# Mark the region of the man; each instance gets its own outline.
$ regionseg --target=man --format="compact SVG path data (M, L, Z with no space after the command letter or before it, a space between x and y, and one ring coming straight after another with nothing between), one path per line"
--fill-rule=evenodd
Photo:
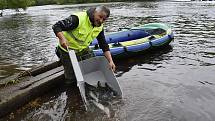
M108 44L106 43L104 33L103 24L107 19L109 17L110 13L109 9L103 6L99 6L95 8L90 8L90 9L84 12L80 12L70 16L64 20L59 21L55 24L53 25L53 29L55 34L59 39L59 45L56 50L56 53L60 59L64 67L65 76L66 80L72 80L71 74L72 76L73 74L72 65L70 61L69 56L67 49L67 48L75 50L76 54L76 55L80 56L84 54L88 53L90 43L96 38L97 38L99 46L103 51L105 56L109 63L110 68L114 71L115 71L115 65L112 59L111 53L110 53Z

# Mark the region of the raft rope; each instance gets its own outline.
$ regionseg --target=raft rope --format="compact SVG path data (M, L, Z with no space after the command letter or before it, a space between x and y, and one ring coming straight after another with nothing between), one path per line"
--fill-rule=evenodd
M44 66L45 62L46 63L50 61L43 61L43 63L41 65L28 70L22 71L15 77L13 83L19 82L22 78L28 76L32 76L31 70L34 69L40 68L40 67ZM50 63L52 61L55 55L55 52L51 57Z
M28 76L32 76L31 72L29 71L31 70L27 70L23 71L18 74L14 80L16 81L14 82L19 82L20 81L22 77Z
M21 79L22 78L26 76L32 76L30 71L28 70L24 71L23 71L18 74L14 79L2 84L0 84L0 88L2 85L5 87L9 84L14 84L18 83Z

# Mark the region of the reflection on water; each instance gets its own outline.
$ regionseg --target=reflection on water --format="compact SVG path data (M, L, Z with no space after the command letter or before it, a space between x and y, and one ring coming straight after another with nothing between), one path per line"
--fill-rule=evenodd
M110 118L98 111L92 112L86 112L81 109L83 109L77 89L73 88L67 88L61 87L46 94L40 98L38 107L28 110L20 110L14 114L13 120L35 120L39 119L44 120L87 120L92 121L107 120L120 120L131 121L154 120L165 121L169 120L174 121L211 121L215 119L215 107L214 103L215 99L214 83L215 63L215 26L214 22L215 18L215 2L169 2L140 2L118 3L111 3L106 5L111 8L111 15L105 26L106 33L115 32L122 28L132 27L151 22L161 22L169 24L173 28L175 35L174 41L171 45L164 49L146 53L142 55L121 60L116 60L117 70L116 75L123 90L124 96L122 104L117 104L113 106L114 116ZM8 14L0 18L0 43L0 72L1 78L3 78L17 72L23 68L28 68L51 59L54 54L54 48L57 42L53 33L51 27L55 22L68 16L73 12L96 5L94 4L84 4L82 5L55 5L31 7L25 12L17 14Z
M96 107L91 107L88 112L85 111L85 107L81 99L82 99L80 93L79 95L79 90L76 85L69 85L71 86L65 85L61 85L60 87L52 91L47 93L47 94L32 101L28 104L6 117L2 118L2 120L10 119L13 120L24 120L29 121L27 120L36 121L41 120L43 121L48 120L46 121L54 120L52 121L61 120L66 120L71 121L75 120L82 121L86 121L99 120L97 121L108 119L108 116L98 108ZM111 109L111 115L114 115L115 111L114 110L118 111L120 109ZM111 105L115 105L117 104L113 104ZM15 119L13 118L16 117Z
M1 29L0 34L2 35L1 38L0 52L1 54L1 63L10 63L15 64L19 67L14 68L10 68L11 70L16 69L21 70L25 70L30 68L35 65L40 64L47 61L49 57L55 55L49 53L54 51L50 49L54 49L54 44L50 43L51 37L51 32L49 27L47 26L51 26L51 25L46 17L40 18L33 17L26 13L25 14L19 13L21 14L9 15L11 16L6 16L0 19L0 23ZM5 76L8 76L12 74L9 74ZM55 42L55 40L52 41Z
M162 68L160 61L169 59L171 57L168 57L164 54L167 54L173 50L172 46L169 45L155 50L151 50L148 52L143 53L143 55L140 55L128 58L127 61L126 61L122 63L122 60L115 60L115 62L117 66L117 70L116 75L117 77L121 77L124 73L129 72L132 68L134 66L140 66L139 69L142 69L154 71L158 68ZM145 63L151 64L155 67L149 66L150 67L143 66L144 64Z
M9 76L7 75L12 75L19 72L20 71L16 69L19 67L15 64L7 63L0 62L0 79Z

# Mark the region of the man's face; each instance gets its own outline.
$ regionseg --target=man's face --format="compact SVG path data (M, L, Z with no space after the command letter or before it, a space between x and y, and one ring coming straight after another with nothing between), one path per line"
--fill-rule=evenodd
M107 18L107 14L103 11L99 12L95 11L94 14L94 25L97 27L101 26L101 24L103 24Z

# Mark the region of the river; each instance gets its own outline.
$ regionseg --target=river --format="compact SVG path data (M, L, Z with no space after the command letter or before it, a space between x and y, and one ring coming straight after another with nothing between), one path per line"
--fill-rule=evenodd
M119 102L113 105L111 112L111 117L108 117L104 114L97 111L88 113L82 110L83 108L80 104L80 97L77 88L73 87L60 87L36 99L29 104L2 119L3 120L30 120L34 121L39 120L47 120L60 121L64 120L79 121L137 121L211 121L215 120L215 59L215 1L201 2L189 1L184 2L174 1L159 1L157 2L130 2L112 3L104 4L111 9L111 15L105 26L105 33L115 32L122 28L134 27L140 25L152 22L160 22L168 24L172 27L175 37L174 41L166 48L162 50L153 52L135 57L131 57L125 60L116 61L117 69L116 75L122 89L124 95L123 99ZM75 5L51 5L31 7L25 11L17 13L11 10L5 10L4 16L0 18L0 79L2 79L19 72L33 67L39 64L54 60L55 48L57 40L52 30L52 25L59 20L68 17L71 13L85 9L98 4L77 4Z

